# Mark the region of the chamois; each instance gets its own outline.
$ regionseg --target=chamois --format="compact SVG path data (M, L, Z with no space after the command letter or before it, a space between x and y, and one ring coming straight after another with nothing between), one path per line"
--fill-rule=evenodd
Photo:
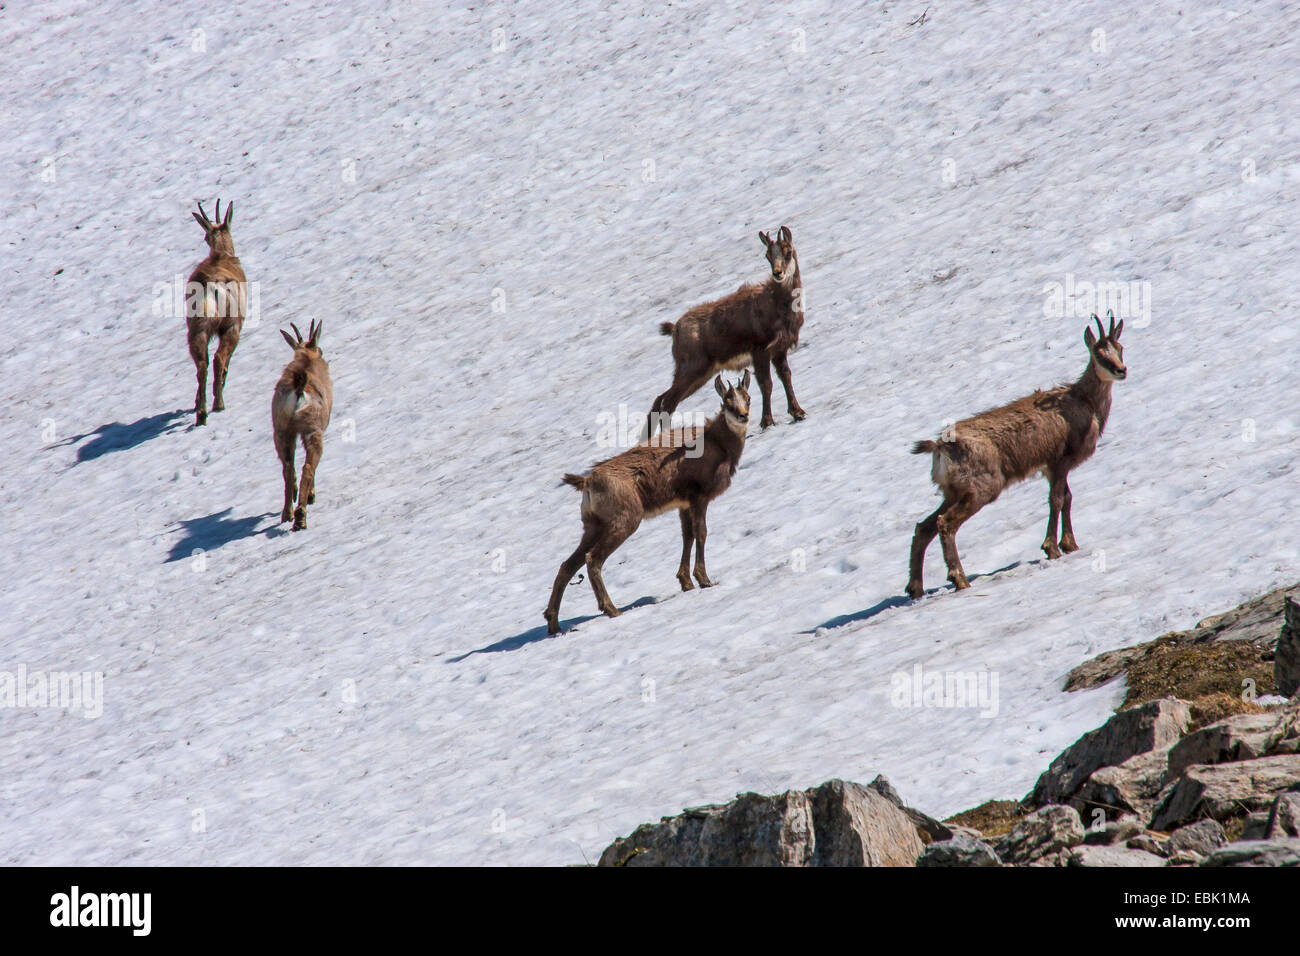
M198 264L190 276L187 290L201 288L202 297L186 295L187 328L189 351L196 366L198 385L195 402L196 426L206 425L207 411L205 391L209 360L209 342L215 336L219 337L219 346L215 356L212 383L213 398L212 411L219 412L225 409L223 393L230 359L238 343L244 319L247 300L246 278L235 252L230 230L233 202L229 202L223 222L218 198L216 209L216 222L209 220L200 203L194 217L204 230L210 254Z
M295 353L275 386L272 403L272 419L275 448L282 467L284 486L284 503L280 521L286 522L293 518L293 531L307 528L306 505L315 502L314 483L316 470L323 451L323 435L329 423L332 404L332 381L319 344L323 323L313 322L306 342L296 326L291 323L297 341L281 328L281 333ZM294 461L296 442L300 437L305 453L301 485L296 484ZM292 509L296 499L299 505Z
M762 284L745 284L729 296L689 309L676 323L662 322L660 334L672 337L673 384L656 398L647 419L647 435L653 435L656 421L664 422L685 398L697 391L716 371L744 369L752 365L762 394L763 408L760 424L763 429L775 424L771 409L771 366L775 367L785 390L789 415L798 422L807 416L795 397L787 355L797 344L804 317L801 277L789 227L781 226L774 242L766 232L759 232L772 275Z
M1050 560L1078 549L1071 523L1071 497L1067 473L1092 455L1110 414L1112 382L1127 378L1120 338L1124 323L1115 324L1113 313L1108 313L1111 328L1105 333L1096 314L1097 336L1089 325L1083 337L1091 359L1078 381L1031 395L956 423L933 441L916 442L912 454L932 454L931 478L943 494L943 505L916 525L911 548L907 593L914 599L923 595L922 573L925 550L938 533L950 580L958 590L969 587L956 547L955 536L962 523L999 496L1004 488L1039 471L1049 480L1049 518L1042 549ZM1058 514L1063 532L1057 545Z
M683 547L677 578L684 592L693 589L689 567L692 545L695 549L694 578L703 588L714 585L705 568L706 512L709 502L727 490L743 451L749 415L748 370L738 384L727 388L719 374L713 383L722 401L722 410L703 425L670 431L595 465L587 476L564 475L563 481L582 492L581 515L584 529L579 546L559 569L544 616L551 635L560 632L559 607L567 584L584 562L600 610L612 618L620 614L605 588L601 570L606 559L637 529L642 520L674 509L680 513Z

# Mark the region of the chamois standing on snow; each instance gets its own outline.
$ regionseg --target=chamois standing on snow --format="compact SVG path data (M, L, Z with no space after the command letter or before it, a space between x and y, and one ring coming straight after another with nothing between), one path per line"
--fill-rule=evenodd
M955 535L965 521L999 496L1005 487L1040 471L1049 481L1049 518L1042 548L1050 560L1078 549L1071 523L1071 496L1067 473L1092 455L1110 414L1112 382L1127 378L1120 338L1124 323L1115 324L1113 313L1109 313L1110 327L1106 333L1096 315L1097 335L1088 326L1083 337L1091 359L1078 381L1031 395L956 423L935 441L917 441L912 450L913 454L932 453L931 479L943 493L943 505L916 525L911 548L908 593L913 599L923 595L922 573L925 550L938 533L950 580L958 590L970 587L958 556ZM1057 538L1058 514L1062 531L1058 548Z
M200 203L194 217L203 229L210 252L196 267L189 278L186 301L188 343L191 356L196 366L198 384L195 402L196 426L205 425L207 420L206 383L209 361L209 342L215 336L219 338L219 346L215 356L212 380L213 401L212 412L224 411L225 405L223 395L230 359L239 341L247 302L246 278L235 252L230 230L233 201L228 205L223 222L218 198L216 209L216 222L209 220ZM187 294L201 286L202 297Z
M771 367L775 367L785 390L789 415L797 422L807 416L795 397L787 354L796 347L804 318L801 276L790 229L782 225L774 242L767 233L759 232L772 273L764 283L743 285L730 296L689 309L676 323L665 322L660 325L661 334L672 337L674 372L672 386L656 398L647 419L647 435L653 435L656 421L664 422L685 398L697 391L713 374L723 369L740 370L752 366L762 394L762 429L775 424L771 409Z
M600 610L612 618L620 614L605 588L601 570L606 559L637 529L642 520L674 509L680 513L683 549L677 577L684 592L693 589L689 567L692 545L695 549L694 578L703 588L714 585L705 568L706 512L709 502L727 490L743 451L749 415L749 371L738 384L727 388L719 374L714 385L723 402L721 412L703 424L667 432L596 465L587 476L565 475L562 481L582 491L581 513L584 531L578 547L559 569L544 616L551 635L560 632L559 608L567 583L584 563Z
M297 340L282 329L281 333L294 351L293 358L285 368L274 390L272 405L272 419L275 447L281 464L284 484L284 503L280 521L285 522L293 518L293 531L307 528L306 505L315 502L314 483L316 470L323 451L323 435L329 423L332 404L332 381L319 344L323 323L313 322L306 342L296 326L291 324ZM305 454L301 484L296 483L294 457L298 438L302 441Z

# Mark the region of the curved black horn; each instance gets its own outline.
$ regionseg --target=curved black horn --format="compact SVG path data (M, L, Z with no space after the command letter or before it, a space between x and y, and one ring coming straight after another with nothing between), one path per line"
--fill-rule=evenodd
M216 201L215 212L215 221L220 223L221 217L221 207L220 205L221 201L219 197Z
M1109 327L1108 337L1114 338L1116 326L1113 310L1108 310Z
M1107 338L1099 317L1094 313L1091 318L1097 323L1097 331L1099 340Z
M228 201L226 215L223 224L225 227L229 227L233 210L233 201Z

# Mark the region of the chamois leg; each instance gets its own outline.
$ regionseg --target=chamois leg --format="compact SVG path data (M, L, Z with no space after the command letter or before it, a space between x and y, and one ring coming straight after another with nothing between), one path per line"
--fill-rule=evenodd
M957 531L963 523L980 509L973 494L967 493L956 501L937 518L938 531L948 572L948 577L958 591L970 587L959 558L955 537Z
M194 408L197 426L204 426L207 420L206 387L209 362L208 353L208 339L203 336L193 336L189 342L190 353L197 369L197 390Z
M278 431L275 435L275 441L277 456L281 462L284 487L284 503L280 519L281 523L290 521L293 516L293 504L297 498L297 484L294 461L295 449L292 433L283 439Z
M1061 519L1062 533L1060 541L1060 550L1066 553L1071 553L1079 549L1073 533L1071 519L1072 494L1068 484L1068 476L1063 476L1061 482L1063 489L1063 501L1061 509Z
M761 428L765 429L775 423L771 408L772 377L770 360L766 352L753 352L751 357L755 372L755 376L760 387L762 398L762 416L760 422Z
M923 580L923 567L925 552L938 532L938 519L951 503L946 497L942 505L934 512L916 524L911 549L909 572L909 580L906 590L907 594L914 599L920 598L924 593Z
M706 513L707 505L707 499L700 499L690 505L691 519L695 537L695 552L694 577L701 587L711 587L716 583L709 578L705 564L705 542L707 535Z
M569 582L586 560L587 553L595 543L600 534L600 527L594 522L584 522L584 532L578 548L563 562L555 579L547 608L544 614L549 634L560 633L559 610L562 597Z
M656 416L670 416L677 408L680 402L703 386L709 377L709 368L701 369L697 368L675 374L672 385L656 398L647 417L647 439L654 434L654 426L657 421ZM662 421L666 431L667 421L665 417Z
M1058 518L1063 511L1065 490L1064 483L1064 475L1058 473L1050 476L1049 501L1049 515L1045 538L1041 547L1049 560L1061 558L1061 551L1057 543L1057 536Z
M218 349L214 358L213 366L214 370L213 379L213 398L212 411L217 412L225 410L224 397L224 390L230 359L238 343L240 335L240 330L238 326L230 326L221 335Z
M772 363L783 386L786 394L788 412L796 422L806 419L806 413L799 404L793 391L791 371L788 362L787 353L783 352L772 357Z
M588 574L599 609L609 617L618 617L621 613L610 597L604 583L602 571L604 562L636 529L639 524L639 518L619 520L605 525L604 532L587 554L586 563Z
M298 496L298 505L294 513L293 531L307 529L306 505L314 501L314 476L323 451L323 437L321 432L317 431L304 435L302 439L305 453L305 459Z
M683 549L679 569L676 576L679 581L683 591L693 590L694 586L690 576L689 565L691 553L694 543L694 531L689 509L683 507L679 512L683 543Z

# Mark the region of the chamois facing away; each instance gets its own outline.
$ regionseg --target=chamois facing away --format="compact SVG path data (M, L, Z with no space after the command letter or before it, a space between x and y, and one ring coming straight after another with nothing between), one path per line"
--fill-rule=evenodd
M714 585L705 568L706 514L708 503L727 489L743 452L749 415L748 370L737 385L725 387L720 374L713 383L722 401L722 410L703 425L674 430L597 464L586 477L566 474L562 481L582 491L581 515L584 530L579 545L559 569L544 616L551 635L560 632L559 607L567 583L584 563L600 610L612 618L621 614L605 588L602 575L603 562L637 529L642 520L674 509L680 513L683 547L677 577L684 592L693 589L689 567L691 551L695 546L694 578L703 588Z
M196 267L190 276L188 290L201 285L203 292L202 301L186 298L188 343L191 356L196 366L198 384L195 402L196 426L205 425L207 420L206 383L209 361L209 343L214 336L219 338L219 346L215 356L212 380L213 412L223 411L225 407L223 393L231 357L239 341L247 303L246 277L235 252L230 227L233 203L229 203L222 221L219 198L216 207L216 222L209 220L200 203L194 217L203 229L210 252Z
M962 524L987 504L995 500L1007 486L1040 471L1050 482L1047 532L1042 548L1050 560L1078 549L1071 523L1071 496L1067 473L1092 455L1110 414L1112 382L1127 378L1120 339L1123 327L1110 312L1110 331L1104 332L1096 314L1097 336L1088 326L1083 337L1091 358L1081 377L1074 383L1034 393L1009 404L958 422L934 441L917 441L911 452L932 454L931 478L943 494L943 505L916 525L911 550L907 593L914 599L923 595L922 573L925 550L938 533L950 580L958 590L970 587L958 555L955 536ZM1063 532L1057 545L1058 514Z
M275 448L282 467L284 486L284 503L280 521L285 522L293 518L293 531L307 528L306 505L315 503L314 482L316 470L323 451L323 435L329 423L332 404L332 384L328 367L319 345L323 324L313 322L306 342L296 326L291 324L297 340L282 329L281 333L294 351L293 358L285 368L274 390L272 405L272 419ZM301 485L296 482L294 459L297 439L302 441L305 453ZM296 499L298 506L292 509Z
M681 401L699 389L714 373L723 370L740 370L752 366L762 394L762 429L775 424L771 409L771 367L775 367L785 390L788 412L796 422L807 416L795 397L787 354L796 347L804 318L801 276L790 229L782 225L774 242L767 233L759 232L772 273L764 283L743 285L730 296L689 309L676 323L665 322L660 325L661 334L672 337L673 385L657 397L647 418L647 436L654 433L656 422L665 422Z

